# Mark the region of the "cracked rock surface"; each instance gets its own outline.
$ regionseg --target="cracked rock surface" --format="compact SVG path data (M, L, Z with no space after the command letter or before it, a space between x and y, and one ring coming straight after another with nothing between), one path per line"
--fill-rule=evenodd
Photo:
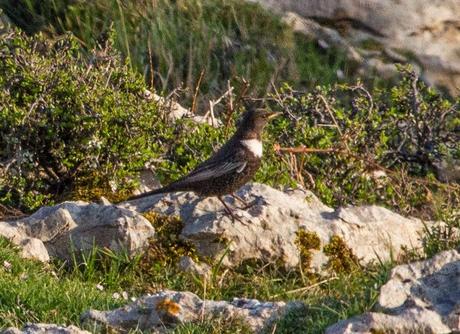
M460 329L460 253L456 250L441 252L430 259L397 266L392 270L389 281L381 288L379 298L374 312L370 312L345 320L341 321L327 329L326 334L365 333L387 332L396 333L431 333L435 334L448 333L458 333Z
M179 216L184 224L180 237L194 244L200 256L215 259L219 259L226 252L223 262L225 266L236 266L245 260L259 259L265 262L276 261L283 263L287 267L296 267L300 260L299 250L295 240L300 230L317 233L322 245L327 244L333 235L340 236L346 244L360 260L364 264L379 259L384 261L390 259L390 254L396 257L402 254L402 246L412 249L421 247L421 234L426 226L418 219L405 218L382 207L374 206L344 207L335 210L324 205L310 192L299 190L280 191L263 184L247 184L237 194L248 202L252 202L252 206L246 210L238 209L239 203L229 196L224 197L228 204L235 207L234 212L240 219L235 220L225 212L222 204L215 198L201 198L192 193L183 193L161 194L123 203L118 206L141 212L152 210L161 214ZM328 259L321 250L312 250L313 259L312 264L313 268L319 271Z
M92 249L95 245L101 248L106 248L116 251L126 251L130 254L134 254L148 244L148 239L154 236L154 230L148 220L138 213L111 205L101 205L79 201L77 202L66 202L50 207L43 207L29 217L11 221L0 221L0 235L9 239L14 243L22 247L22 256L29 258L33 258L43 261L48 261L52 256L64 259L70 259L72 250L86 251Z
M119 331L128 331L133 329L146 330L151 330L162 333L179 324L198 321L215 317L223 317L227 319L242 319L253 332L260 332L267 326L291 309L296 307L300 307L302 303L290 302L262 302L254 299L234 298L231 302L223 301L202 300L196 295L190 292L162 291L150 296L144 296L129 305L110 311L104 311L90 310L82 315L83 323L91 325L97 324L107 326L111 329Z
M393 63L410 63L421 72L424 79L430 83L446 88L454 97L460 93L460 18L460 2L456 0L388 0L382 1L366 0L250 0L284 16L287 22L293 26L295 30L317 40L325 48L335 46L345 51L348 58L361 66L363 72L373 69L385 78L397 73Z

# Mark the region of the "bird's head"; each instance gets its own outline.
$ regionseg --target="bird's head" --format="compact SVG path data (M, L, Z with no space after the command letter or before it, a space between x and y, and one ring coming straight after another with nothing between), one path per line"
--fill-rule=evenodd
M243 135L246 139L251 139L255 138L260 139L261 134L263 129L268 122L270 120L279 115L281 113L275 112L268 112L265 108L261 108L249 107L243 115L239 128Z

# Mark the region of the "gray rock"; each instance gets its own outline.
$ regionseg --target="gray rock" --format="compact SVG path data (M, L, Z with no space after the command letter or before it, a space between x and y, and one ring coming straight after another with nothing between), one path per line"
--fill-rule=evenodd
M209 116L205 117L201 115L197 115L192 113L189 109L182 106L178 103L170 99L167 99L160 96L145 89L144 94L144 98L149 101L157 103L160 109L171 121L175 121L182 118L188 118L192 119L195 123L206 123L213 126L217 126L221 125L221 121L217 119L213 119Z
M10 19L9 19L7 15L6 16L0 8L0 34L3 34L8 32L11 31L13 26Z
M49 256L54 256L64 259L71 259L71 249L84 251L91 250L94 246L110 249L114 251L127 251L129 255L135 253L147 245L149 238L153 237L154 230L150 223L141 215L135 212L110 205L89 204L81 201L77 202L65 202L55 206L41 208L31 216L13 221L0 221L0 235L9 239L14 243L23 247L22 252L25 257L34 258L44 261L49 260Z
M66 327L53 324L43 324L39 323L37 324L27 324L21 329L11 327L4 330L0 332L0 334L92 334L89 332L81 329L77 327L72 325Z
M23 258L34 259L38 260L42 262L48 262L50 259L48 251L43 243L40 239L34 238L24 237L19 243L20 249L21 249L20 253Z
M437 178L441 181L446 183L453 182L460 183L460 160L456 159L449 160L445 159L445 160L436 161L434 165Z
M460 31L458 27L460 23L460 2L456 0L408 0L404 1L394 0L381 1L369 0L248 0L259 4L287 17L287 21L292 21L293 14L300 18L294 26L295 30L311 36L318 40L323 40L345 50L350 59L357 59L353 52L350 53L350 47L357 51L363 56L363 44L381 45L381 49L372 47L382 52L372 58L386 58L391 62L406 58L415 65L419 64L422 68L424 79L429 82L447 88L453 96L460 93ZM311 25L307 24L303 27L300 19L315 20L320 21L325 29L333 30L337 33L336 37L330 38L334 33L324 34L324 30L317 28L311 30ZM337 30L331 28L335 23L341 27L341 41L338 42ZM328 28L323 22L329 22Z
M137 195L139 194L157 189L161 187L161 183L159 181L156 177L153 171L149 169L145 169L140 172L139 177L139 187L134 191L133 195Z
M208 265L204 263L196 263L193 259L188 256L181 256L179 260L178 266L181 271L188 272L198 276L204 277L206 278L210 276L211 272L211 267Z
M253 299L235 298L232 302L222 301L202 300L196 295L190 292L163 291L151 296L145 296L126 306L110 311L104 311L90 310L82 315L82 322L90 325L101 324L120 331L127 331L131 329L165 331L179 324L217 317L223 317L227 319L243 319L253 331L259 332L274 321L293 308L300 306L302 304L293 302L288 303L280 302L262 302Z
M335 210L324 205L310 192L298 190L283 192L261 184L249 184L240 189L239 195L249 201L254 201L254 205L247 210L235 209L235 214L239 216L241 221L235 221L226 214L221 203L215 198L200 198L192 193L184 193L162 194L120 204L120 206L143 212L151 209L165 215L177 215L182 219L184 226L180 237L193 243L200 256L220 259L225 252L223 263L227 266L236 266L244 260L257 259L267 262L280 261L287 267L296 267L299 263L299 251L295 242L299 229L315 232L323 245L329 242L331 236L339 235L364 264L379 259L384 261L390 259L390 254L397 257L402 253L401 246L411 249L421 247L420 234L426 227L420 220L405 218L384 208L375 206L346 207ZM319 271L327 259L321 251L313 251L313 267ZM239 205L230 197L224 199L231 205Z
M428 260L397 266L392 270L389 281L381 288L379 299L374 312L367 313L347 320L341 321L327 329L326 334L353 333L374 333L378 331L401 333L434 333L438 334L456 332L460 331L460 253L455 250L443 252Z

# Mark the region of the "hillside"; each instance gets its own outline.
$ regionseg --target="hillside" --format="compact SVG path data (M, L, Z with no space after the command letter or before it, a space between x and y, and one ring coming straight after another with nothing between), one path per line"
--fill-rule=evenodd
M360 332L455 331L459 293L456 286L459 259L460 195L460 111L458 98L430 85L417 67L405 62L394 67L394 76L387 80L373 70L366 71L340 43L325 48L322 40L301 33L276 11L272 12L258 4L236 0L152 1L20 1L18 6L7 0L0 2L8 26L1 31L0 50L0 329L5 333L16 333L20 327L29 333L57 332L59 325L64 333L96 332L239 333L346 333L348 327ZM195 168L232 135L249 103L282 114L265 128L263 162L253 181L237 193L253 205L244 210L231 196L224 197L242 220L232 220L216 198L201 198L192 193L163 194L126 202L129 196L167 184Z

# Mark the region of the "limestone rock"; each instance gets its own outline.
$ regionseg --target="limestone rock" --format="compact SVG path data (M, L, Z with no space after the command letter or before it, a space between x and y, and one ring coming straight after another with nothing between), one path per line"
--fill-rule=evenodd
M109 205L90 204L81 201L77 202L66 202L50 207L43 207L29 217L13 221L0 222L0 235L23 247L21 252L27 257L36 258L43 261L47 261L51 255L64 259L70 259L72 246L74 250L91 250L94 246L110 249L114 251L126 251L131 255L147 245L148 239L154 235L154 230L150 223L142 216L132 211Z
M223 262L225 266L236 266L244 260L257 259L267 262L280 261L287 267L296 267L299 263L299 251L295 241L299 230L315 232L323 245L329 242L332 235L339 235L364 264L377 259L386 260L390 259L390 253L397 257L402 253L401 247L405 246L410 249L421 247L420 234L425 227L421 220L405 218L384 208L375 206L346 207L335 210L324 205L311 193L299 190L283 192L261 184L247 184L237 194L253 204L248 210L234 209L235 214L240 217L241 222L233 219L226 214L221 203L215 198L200 198L192 193L160 194L120 204L120 206L142 212L151 209L161 214L179 216L184 224L180 237L193 243L200 256L218 259L226 252ZM313 267L319 271L327 259L322 252L313 250ZM229 196L224 199L232 206L240 205Z
M198 276L204 277L206 278L210 276L211 272L211 267L208 265L204 263L196 263L193 259L188 256L181 256L179 260L178 266L181 271L188 272Z
M456 332L460 331L460 253L455 250L443 252L428 260L397 266L392 271L389 280L381 289L375 312L367 313L347 320L341 321L327 329L326 334L391 332L400 333L434 333L438 334Z
M160 108L172 122L185 117L190 118L197 123L206 123L213 126L217 126L221 125L220 120L216 119L212 119L212 117L206 117L199 115L194 114L188 109L182 106L178 103L170 99L166 99L156 94L149 91L150 90L144 90L144 99L151 101L156 102Z
M320 40L325 40L345 50L350 59L357 60L356 54L351 58L350 47L360 53L362 58L368 58L365 54L365 44L372 45L371 51L379 51L378 55L372 58L381 58L386 59L388 63L401 62L401 59L408 58L407 61L421 66L422 74L426 81L447 88L452 95L458 95L460 91L460 18L460 2L456 0L389 0L385 1L367 0L250 0L285 16L288 22L292 22L293 15L298 16L298 22L294 24L294 29ZM312 29L311 24L303 24L301 19L312 20L319 23L324 30L317 27ZM326 28L330 32L325 35Z
M301 303L267 302L262 302L253 299L235 298L232 302L222 301L202 300L196 295L190 292L163 291L154 295L142 297L129 305L110 311L89 310L81 316L83 323L93 325L94 323L104 325L119 331L127 331L131 329L164 331L179 324L218 317L243 319L253 331L259 332L292 308L299 307Z
M91 334L90 332L81 329L77 327L72 325L66 327L53 324L42 324L26 324L22 329L14 328L8 328L0 332L0 334Z
M23 258L31 259L35 259L44 262L48 262L50 259L48 251L42 241L36 238L30 238L26 237L19 242L19 245L21 249L20 253Z
M156 177L154 173L151 169L145 169L140 172L139 177L139 182L140 184L138 188L134 191L133 195L137 195L139 194L157 189L161 187L161 183L159 181Z
M434 165L437 178L443 182L453 182L460 183L460 160L456 159L452 159L451 161L445 160L436 161Z

